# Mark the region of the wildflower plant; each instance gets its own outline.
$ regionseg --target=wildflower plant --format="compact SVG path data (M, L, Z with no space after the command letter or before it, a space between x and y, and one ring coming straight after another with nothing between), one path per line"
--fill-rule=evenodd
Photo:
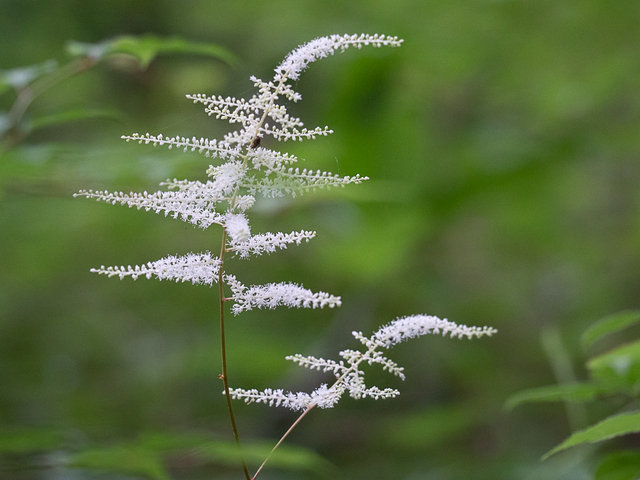
M496 329L461 326L433 316L417 315L396 319L367 338L360 331L352 334L363 346L358 350L342 350L338 361L297 354L286 358L304 367L332 373L336 379L332 385L322 385L312 392L285 392L281 389L251 390L230 387L227 372L225 332L225 305L229 302L234 315L256 308L297 307L309 308L340 307L342 298L323 292L314 292L291 282L247 286L225 269L225 259L229 254L244 259L307 242L315 236L315 231L252 233L247 213L259 197L296 196L320 188L343 187L349 184L358 184L368 179L359 175L342 177L325 171L301 169L294 166L298 160L295 156L261 146L261 139L268 136L280 141L301 141L331 134L329 127L305 128L301 120L290 115L281 100L298 101L302 98L291 84L310 63L351 47L399 47L403 41L396 37L363 34L359 35L334 35L316 39L293 50L275 70L274 79L267 81L250 77L258 92L248 100L222 96L186 95L195 103L203 104L207 113L241 127L223 136L223 140L134 134L121 137L128 141L200 152L216 162L207 169L209 179L205 182L173 179L160 184L166 189L151 193L131 193L83 190L76 195L171 216L205 229L213 225L221 225L221 249L218 255L208 252L171 256L139 266L102 266L90 271L111 277L154 278L218 286L221 341L221 374L235 440L240 445L231 399L286 407L303 412L289 430L313 407L332 408L346 392L353 398L392 398L400 394L396 389L365 386L362 364L380 364L385 371L404 379L403 369L384 355L383 351L403 341L431 333L470 338L494 334ZM248 480L257 476L262 466L252 478L243 459L244 474Z

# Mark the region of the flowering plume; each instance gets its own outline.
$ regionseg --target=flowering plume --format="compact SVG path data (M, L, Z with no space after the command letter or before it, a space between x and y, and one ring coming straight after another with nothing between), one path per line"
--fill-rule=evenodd
M387 349L403 341L425 335L441 333L453 337L470 339L474 337L490 336L498 331L491 327L470 327L433 316L415 315L397 319L382 327L370 337L364 337L361 332L352 332L353 336L361 342L367 350L344 350L338 353L343 360L337 361L296 354L285 358L309 369L332 373L337 378L330 388L324 383L310 394L303 392L285 392L281 389L267 389L261 392L257 390L231 389L232 399L242 399L247 403L264 403L270 406L283 406L295 410L304 410L314 406L322 408L332 408L346 391L354 399L369 397L374 399L383 398L393 398L400 394L398 390L389 388L381 389L375 386L367 387L364 382L365 372L358 367L363 363L371 365L375 363L380 364L384 370L404 380L403 368L382 354L379 349Z
M497 331L490 327L466 327L432 316L416 315L397 319L366 338L359 331L352 334L363 345L360 350L344 350L339 353L341 360L337 361L296 354L286 358L304 367L329 372L336 378L332 385L323 384L311 393L268 389L263 391L230 388L226 366L223 302L232 301L232 313L237 314L256 308L297 307L310 308L339 307L342 298L323 292L314 292L294 283L288 282L246 286L224 270L225 254L230 253L244 259L307 242L317 234L313 231L252 233L248 214L259 194L265 197L295 196L319 189L358 184L369 178L358 175L341 177L330 172L296 168L297 157L260 146L261 139L270 136L279 141L301 141L331 134L329 127L305 128L301 119L290 116L280 99L296 102L302 98L289 82L298 80L300 74L310 63L351 47L398 47L403 42L395 37L362 34L358 35L334 35L316 39L293 50L276 69L272 81L250 77L258 92L247 100L221 96L187 95L193 102L203 104L207 114L240 126L219 140L133 133L122 138L128 141L198 152L217 161L207 169L207 182L172 179L160 184L167 189L151 193L131 193L83 190L76 195L171 216L205 229L215 224L222 227L222 247L219 257L208 253L171 256L139 266L101 267L90 271L111 277L154 278L210 285L218 283L220 302L222 372L218 377L223 381L235 440L240 443L232 406L231 398L307 411L312 407L331 408L348 392L352 398L391 398L400 394L395 388L366 387L361 364L380 364L385 371L404 379L403 369L381 352L405 340L428 334L441 334L459 338L491 335ZM246 463L242 460L246 480L251 479ZM224 293L224 285L232 293L228 299Z
M247 287L236 280L235 276L226 274L223 278L233 292L232 298L235 302L232 309L236 315L244 311L250 310L254 307L274 309L279 306L314 308L333 307L341 305L341 298L322 292L315 293L292 283L284 283L261 285L254 285Z
M146 265L131 267L106 267L102 266L98 269L90 269L94 273L104 274L110 277L117 276L121 279L127 276L131 276L135 281L139 276L143 276L149 279L155 277L161 280L165 279L185 282L189 281L195 284L202 284L211 285L218 280L218 276L221 264L220 260L212 255L209 251L203 254L196 254L190 253L184 256L169 256L154 262L150 262Z

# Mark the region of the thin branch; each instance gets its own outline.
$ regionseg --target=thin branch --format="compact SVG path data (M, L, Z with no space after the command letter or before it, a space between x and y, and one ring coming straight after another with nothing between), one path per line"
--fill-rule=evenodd
M293 429L302 419L316 404L315 403L308 406L307 408L290 427L273 448L269 454L265 459L259 468L251 479L251 480L255 480L265 465L266 463L273 453L279 446L289 434Z

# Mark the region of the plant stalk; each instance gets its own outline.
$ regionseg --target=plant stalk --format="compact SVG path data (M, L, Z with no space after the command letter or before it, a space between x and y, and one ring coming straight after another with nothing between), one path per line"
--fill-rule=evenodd
M223 381L224 387L224 391L227 403L231 424L241 461L246 480L251 480L251 476L248 469L243 453L235 418L233 411L227 373L226 347L224 314L225 312L224 303L226 300L224 296L223 281L223 270L225 250L226 240L226 230L223 230L220 258L221 262L218 279L220 306L220 328L222 371L221 378Z
M224 386L224 391L227 403L231 424L238 449L246 480L253 480L249 472L245 461L233 411L227 375L226 349L224 315L224 303L227 299L224 298L223 279L223 271L227 231L223 227L223 232L221 246L221 250L219 258L221 263L218 277L218 281L220 304L220 326L221 346L222 368L222 378ZM254 137L250 143L249 150L256 148L259 144L260 137L258 135L259 129L264 122L273 103L273 98L269 105L265 110L258 124L258 128ZM264 465L271 454L280 444L288 434L306 413L312 407L309 407L288 430L265 460L254 476L255 478ZM235 206L236 198L239 188L236 187L230 200L230 212ZM279 91L285 80L281 79L276 91ZM243 162L243 167L247 164L249 156L245 156Z

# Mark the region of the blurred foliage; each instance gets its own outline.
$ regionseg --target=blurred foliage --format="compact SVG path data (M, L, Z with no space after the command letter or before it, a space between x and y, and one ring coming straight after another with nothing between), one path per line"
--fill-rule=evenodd
M545 454L543 460L567 448L588 443L596 443L626 435L640 433L640 412L637 408L640 395L640 342L636 341L626 343L621 346L611 346L611 340L617 336L625 342L629 327L640 323L640 311L624 311L604 318L590 326L582 335L582 345L586 349L607 339L610 344L606 352L598 354L586 363L591 379L582 383L573 382L522 391L510 397L505 405L510 409L525 402L563 401L568 402L592 402L606 400L614 404L615 412L595 424L575 432L562 443ZM635 480L640 470L640 463L634 452L616 452L605 457L597 471L596 479L613 478Z
M0 453L4 455L3 475L8 471L33 468L55 471L61 475L75 477L78 468L89 472L116 472L133 476L161 480L172 478L164 464L170 460L175 469L200 470L211 464L227 467L231 471L240 461L235 443L211 438L201 434L185 434L155 433L142 435L134 441L119 442L111 446L101 447L89 445L80 446L77 438L73 439L68 433L46 429L22 429L4 433L0 439ZM271 465L278 468L301 471L308 470L316 473L316 478L327 478L335 471L335 467L317 454L303 448L284 445L270 457ZM271 451L272 445L262 442L249 442L244 445L243 451L246 458L259 464Z
M573 415L554 404L534 404L505 415L501 407L507 397L526 388L555 383L567 362L583 379L580 333L608 312L639 308L640 244L640 4L629 0L613 2L338 1L161 1L49 2L6 0L0 3L0 112L10 112L24 87L41 88L17 123L5 113L0 119L0 317L0 475L3 479L126 478L167 474L171 478L241 478L240 470L219 459L197 460L143 444L148 435L180 436L202 431L207 442L227 442L231 436L219 379L219 350L214 291L180 284L116 281L88 273L96 265L139 264L171 254L215 249L219 231L202 232L160 216L71 198L81 188L154 191L165 178L203 178L208 162L198 155L123 143L118 137L135 132L220 138L229 126L208 117L183 95L197 93L243 96L251 89L250 74L266 79L287 52L312 38L333 33L386 33L406 39L402 49L348 52L313 65L296 85L304 97L293 110L310 127L328 124L336 133L328 138L284 147L307 161L304 166L372 178L362 186L285 201L264 201L253 230L316 230L319 236L307 245L228 267L251 284L290 280L343 297L340 310L252 312L229 323L229 374L236 387L311 389L324 379L288 365L283 357L295 353L329 356L348 346L351 330L370 331L400 315L429 312L468 325L495 325L501 332L490 340L454 343L434 337L399 346L394 360L406 367L406 383L381 377L380 385L399 388L403 395L391 401L350 402L308 415L285 443L305 449L304 468L272 465L262 478L320 478L325 471L309 452L316 452L338 468L330 478L513 480L615 478L607 465L627 463L633 476L638 452L633 435L617 438L618 459L607 456L615 450L575 447L539 463L540 456L572 434ZM263 406L237 404L238 428L248 442L280 438L296 415ZM119 456L139 468L99 474L88 468ZM556 330L563 352L555 361L540 341L540 333ZM585 414L589 426L611 414L610 407L597 402ZM82 45L103 46L123 41L96 62ZM84 468L66 469L71 458L84 458ZM196 55L175 52L180 45L194 45ZM213 59L199 48L219 45ZM141 39L135 52L125 42ZM584 399L598 392L572 392Z
M38 65L17 68L0 72L0 93L10 88L15 90L16 98L10 109L6 112L0 111L0 139L6 148L10 148L23 141L35 130L70 121L104 117L116 117L118 115L106 110L86 109L77 109L50 114L43 117L36 117L30 120L24 119L32 102L46 91L71 77L91 68L117 54L126 54L138 60L142 68L146 68L159 54L167 52L184 54L189 53L203 54L224 60L230 64L235 64L238 60L223 48L216 45L192 43L178 38L165 39L150 35L138 36L121 36L95 44L70 41L65 49L69 55L78 58L59 68L56 61L52 59Z

